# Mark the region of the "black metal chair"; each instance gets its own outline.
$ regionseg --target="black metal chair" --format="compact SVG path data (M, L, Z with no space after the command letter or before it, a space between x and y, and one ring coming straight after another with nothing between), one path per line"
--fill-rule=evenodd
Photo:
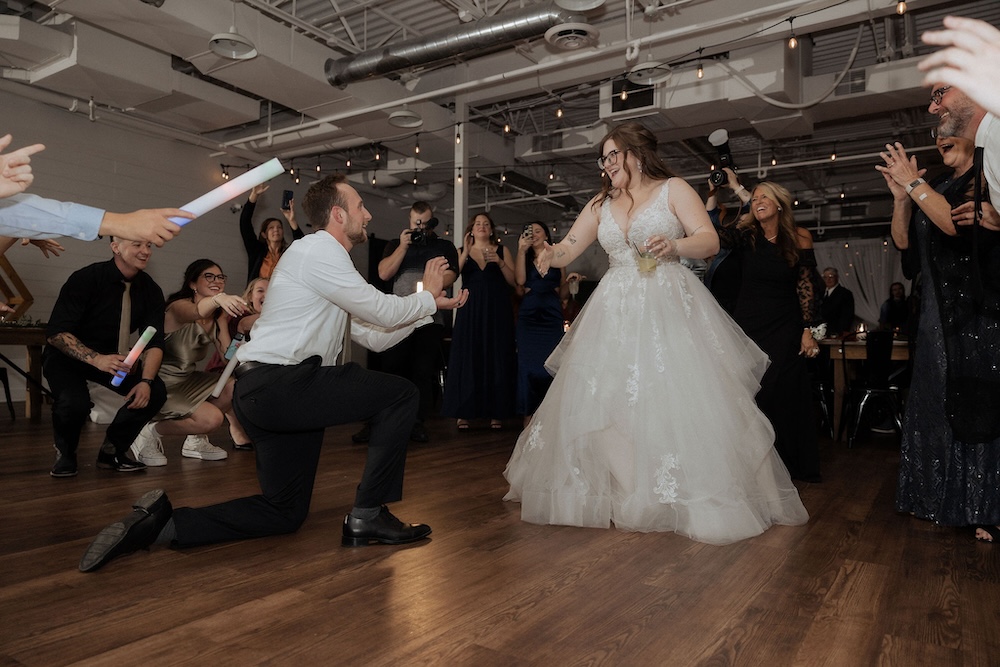
M891 383L890 378L894 370L892 365L893 335L891 331L872 331L867 334L866 345L866 359L857 378L850 381L845 392L840 430L842 436L845 424L849 424L848 439L848 448L853 447L860 425L873 398L882 401L889 411L897 434L902 435L902 418L901 401L899 388ZM842 349L845 376L847 378L847 362L846 355Z
M6 368L0 368L0 382L3 386L5 394L6 402L12 420L16 419L15 411L13 406L7 370Z
M820 427L832 440L836 437L833 415L834 395L829 355L826 349L822 349L818 358L806 360L809 371L813 398L820 408Z

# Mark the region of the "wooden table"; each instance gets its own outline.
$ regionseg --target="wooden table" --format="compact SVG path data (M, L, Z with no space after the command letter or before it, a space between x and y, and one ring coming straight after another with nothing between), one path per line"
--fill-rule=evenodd
M26 382L26 397L25 412L27 417L34 421L39 420L41 415L42 395L42 371L41 358L42 348L46 341L45 328L40 327L0 326L0 346L9 345L24 345L27 351L26 370L15 366L15 370L27 375L33 380Z
M828 349L830 358L833 362L834 376L834 388L833 423L838 439L844 395L846 388L845 364L840 361L845 358L849 362L864 361L867 356L866 341L851 340L847 341L828 337L819 343ZM907 340L894 340L891 357L892 361L907 361L909 357L909 345Z

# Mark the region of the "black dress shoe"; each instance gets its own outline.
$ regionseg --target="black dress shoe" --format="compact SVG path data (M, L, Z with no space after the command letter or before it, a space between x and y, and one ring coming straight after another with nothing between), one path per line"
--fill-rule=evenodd
M233 446L234 450L247 451L251 451L255 448L252 442L240 444L234 442Z
M57 478L63 478L72 477L77 475L77 460L75 454L69 454L58 451L56 462L50 472L50 476Z
M129 459L123 454L109 454L102 451L98 453L97 464L97 468L113 470L120 472L136 472L146 469L146 464Z
M429 441L428 435L422 423L416 423L411 431L410 438L411 441L419 443L425 443Z
M140 549L149 548L172 515L172 506L164 491L158 489L146 493L133 506L133 511L121 520L106 527L99 533L88 547L80 561L78 569L82 572L90 572L98 569L116 557L129 554Z
M362 429L356 433L351 436L351 441L357 444L361 444L368 443L370 439L370 426L366 423Z
M387 507L382 506L380 513L374 520L362 520L347 514L343 526L342 545L352 547L369 545L373 542L388 544L402 544L416 541L427 537L431 532L431 528L425 524L414 524L404 523L390 513Z

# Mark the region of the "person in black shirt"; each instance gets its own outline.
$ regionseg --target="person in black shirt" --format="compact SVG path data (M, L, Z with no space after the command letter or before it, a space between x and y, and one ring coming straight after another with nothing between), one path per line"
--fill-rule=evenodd
M417 292L417 282L421 280L427 260L443 256L449 261L449 268L445 274L444 288L449 289L457 277L458 255L454 244L437 236L433 230L437 223L429 203L416 200L409 211L409 226L401 232L399 239L388 242L378 268L378 275L383 281L391 283L392 294L406 296ZM411 430L411 439L416 442L428 442L428 437L423 422L433 408L438 371L443 361L441 346L444 332L444 320L441 311L434 315L434 322L418 328L407 338L381 354L382 371L410 379L420 391L420 403L416 422ZM356 442L368 442L368 426L351 437Z
M124 472L143 470L145 465L126 457L127 451L143 426L159 411L166 399L165 385L157 376L163 349L164 299L161 289L144 270L152 250L152 243L112 239L110 245L114 255L110 261L95 263L73 273L61 289L47 328L47 343L42 356L43 371L54 397L52 417L57 460L50 474L54 477L69 477L77 475L77 450L81 431L91 408L87 380L101 384L124 396L125 401L108 428L97 459L97 467ZM119 339L123 297L127 285L129 290L130 314L128 332L143 331L149 325L157 332L147 346L144 361L136 363L131 369L125 365ZM119 387L112 386L111 381L118 371L129 372Z

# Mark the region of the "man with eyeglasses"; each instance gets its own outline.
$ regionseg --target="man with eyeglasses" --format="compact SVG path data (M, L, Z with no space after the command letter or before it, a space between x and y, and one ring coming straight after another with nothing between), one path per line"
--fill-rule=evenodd
M73 273L61 289L47 325L47 343L42 356L43 371L53 396L52 419L57 459L49 475L58 479L77 475L77 452L81 431L91 409L88 380L104 386L124 397L124 402L109 426L97 457L97 468L125 472L142 471L146 465L128 457L127 452L142 428L159 411L166 399L166 387L157 375L163 355L164 301L162 290L145 271L152 249L152 243L112 238L110 245L113 255L111 260L92 264ZM130 347L130 334L154 326L156 333L147 345L143 360L130 368L124 362ZM111 385L115 374L123 371L127 373L119 386Z
M934 85L928 112L938 116L939 120L935 136L948 137L957 136L973 141L977 148L983 148L982 166L984 179L989 192L989 201L1000 202L1000 120L995 116L976 104L962 91L950 85ZM974 217L973 204L970 202L961 206L953 211L953 219L956 224L972 224ZM913 191L918 187L930 188L921 177L908 186L908 192Z
M995 114L1000 114L1000 84L995 73L995 65L1000 55L1000 30L984 21L958 16L946 16L943 21L945 29L925 32L921 37L924 43L948 47L926 57L918 66L926 72L925 85L940 82L966 88L973 100Z

